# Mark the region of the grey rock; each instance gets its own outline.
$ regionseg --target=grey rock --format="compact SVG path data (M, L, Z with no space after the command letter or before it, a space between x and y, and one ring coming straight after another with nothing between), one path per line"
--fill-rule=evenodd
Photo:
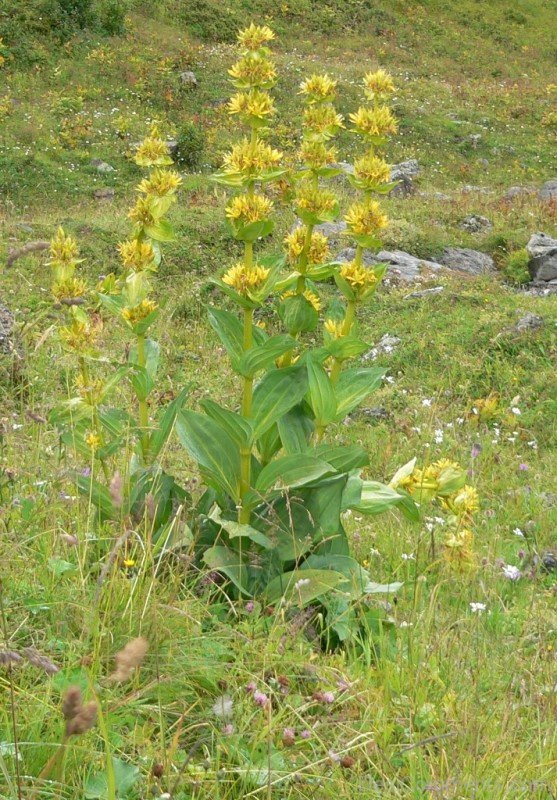
M410 159L401 163L391 166L391 180L399 180L404 177L413 178L417 177L420 172L419 162L415 159Z
M425 269L433 271L437 271L441 269L442 265L432 261L421 259L406 252L398 250L392 251L381 251L374 257L374 261L390 264L389 273L397 276L400 280L407 281L413 281L421 275L421 270Z
M419 298L417 299L427 297L433 295L441 294L444 290L444 286L437 286L422 290L410 293L404 296L404 299Z
M342 161L331 164L331 167L342 170L342 172L348 175L354 175L354 165L348 162Z
M100 200L112 200L115 196L115 189L111 187L104 188L100 188L94 191L94 195L95 199Z
M391 413L384 407L375 407L365 408L365 407L358 410L358 416L366 417L371 420L387 420L391 418Z
M543 553L540 560L541 564L545 571L549 572L553 572L557 571L557 553L549 551L544 553Z
M14 319L12 314L6 306L0 301L0 354L12 354L14 351L13 331L14 325Z
M517 333L521 333L538 329L543 326L545 320L541 316L528 312L522 316L514 327L514 329Z
M517 186L511 186L504 195L502 199L506 201L510 201L518 198L528 196L532 194L532 190L527 187Z
M549 180L543 184L538 193L538 197L542 200L546 200L557 199L557 180Z
M492 225L491 221L486 217L479 215L470 214L463 218L460 224L461 228L471 233L476 233L485 230L490 229Z
M473 185L464 185L461 189L462 194L481 194L485 195L489 194L493 191L486 187L479 186Z
M549 282L557 279L557 240L543 233L539 232L532 235L526 247L527 251L531 257L528 265L531 276L535 282Z
M194 72L190 71L184 71L179 75L179 79L182 85L189 86L187 85L197 87L198 85L198 81L197 77Z
M477 148L482 138L482 134L476 133L478 134L471 134L467 137L471 144L473 149Z
M362 361L374 361L378 356L392 353L400 343L402 340L398 337L385 334L374 347L365 353L362 357Z
M481 275L495 272L496 268L493 259L487 254L467 248L445 248L440 262L449 269L473 275Z
M340 221L336 222L327 222L320 224L315 227L315 230L321 233L332 241L339 240L342 235L346 230L347 226L344 221ZM298 223L297 227L301 223Z
M102 174L107 174L113 172L115 172L115 168L106 162L101 159L96 158L91 160L91 165L96 168L97 171Z

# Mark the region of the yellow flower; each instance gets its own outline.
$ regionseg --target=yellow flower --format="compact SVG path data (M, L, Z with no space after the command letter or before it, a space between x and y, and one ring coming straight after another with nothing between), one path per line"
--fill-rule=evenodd
M102 442L101 441L100 437L97 433L93 432L89 432L85 437L86 444L90 447L92 451L96 451L100 446Z
M383 97L393 94L396 90L392 77L382 68L373 73L367 73L364 77L363 82L365 95L368 99L373 100L378 96Z
M66 300L74 300L83 297L87 291L87 285L83 280L73 277L69 277L55 282L52 287L52 293L55 299L60 302Z
M84 380L83 376L80 374L75 377L75 386L78 393L83 399L89 401L89 402L94 401L99 397L104 387L103 381L99 378Z
M342 338L344 334L343 330L344 324L344 320L336 321L331 319L327 319L324 324L324 328L330 336L334 339Z
M155 252L150 242L135 239L119 243L118 249L124 267L138 272L144 270L152 270L156 268L155 261Z
M479 498L477 490L473 487L469 485L465 485L453 495L445 498L443 502L445 506L457 516L462 517L471 516L479 507Z
M139 192L149 195L160 197L175 193L182 180L179 174L173 170L155 169L148 178L143 179L137 188Z
M231 116L238 115L249 120L251 118L259 120L263 120L275 114L275 109L273 101L267 92L257 89L253 89L248 92L240 92L234 95L230 100L228 104L228 112Z
M305 186L301 186L296 196L295 201L296 207L301 210L320 216L336 210L337 201L333 192L308 185Z
M337 158L337 152L334 147L328 148L323 142L310 140L305 140L300 147L299 156L301 161L311 169L319 169L335 163Z
M319 296L314 292L308 289L306 289L303 293L304 298L311 304L315 311L319 311L322 305ZM289 291L281 294L281 299L285 299L289 297L297 296L297 292L293 291Z
M157 305L153 300L145 299L138 304L132 307L127 307L123 309L121 313L123 318L133 326L134 325L142 321L157 309Z
M49 263L53 265L72 265L78 263L77 258L79 254L78 246L75 240L70 236L67 237L62 227L59 227L57 231L56 236L51 239L49 252L51 257Z
M464 570L473 565L474 559L473 545L474 537L472 532L467 529L460 529L460 530L449 532L444 541L444 557L449 565L459 570Z
M274 32L267 26L257 26L252 22L249 27L240 31L237 36L240 47L248 51L256 51L268 42L273 40L275 36Z
M153 211L153 207L151 199L147 196L138 199L135 206L128 212L128 217L134 222L143 227L152 226L156 221Z
M248 268L244 263L238 263L227 271L222 278L223 282L234 289L237 293L247 297L264 285L270 273L270 269L256 265Z
M261 141L253 143L246 139L233 147L231 151L224 156L224 167L227 172L234 173L243 173L247 176L256 176L261 173L276 168L282 157L282 153L273 148Z
M360 183L361 187L370 189L376 186L390 181L390 167L383 159L372 154L368 154L354 161L354 174Z
M378 282L378 278L372 270L362 265L355 262L351 262L343 265L340 270L341 277L346 281L357 296L363 296L376 286Z
M265 88L269 88L274 84L276 77L276 70L272 62L266 58L254 55L245 55L234 65L227 71L232 78L232 82L239 88L253 88L258 87Z
M261 194L255 194L253 195L242 195L234 197L227 206L226 211L226 216L231 220L246 224L263 221L269 216L273 208L273 202Z
M309 103L316 103L330 101L335 97L337 82L326 74L322 75L314 74L303 81L300 85L300 94L306 95Z
M328 240L320 231L312 231L310 242L307 252L307 261L311 264L320 264L325 262L329 256ZM299 226L291 233L285 237L285 243L287 247L289 262L295 263L306 247L307 233L308 230L306 226Z
M80 353L94 346L97 342L100 331L100 325L92 325L86 322L80 321L74 319L71 325L61 328L59 332L60 337L64 345L69 349Z
M347 225L351 232L357 235L370 235L386 227L388 223L388 219L382 212L378 202L372 199L368 199L362 202L353 204L348 210L345 219Z
M328 137L333 136L339 129L343 127L343 119L342 115L338 114L332 105L312 105L305 109L303 113L303 125L313 133Z
M398 129L397 122L388 106L378 106L374 108L368 108L362 107L358 109L356 113L350 114L350 119L358 132L373 137L382 137L387 135L396 133Z
M127 569L133 568L134 567L136 563L135 559L130 558L126 558L123 562L123 566Z
M172 159L170 158L168 146L163 140L153 135L146 137L135 153L134 160L136 164L143 167L164 166L172 164Z

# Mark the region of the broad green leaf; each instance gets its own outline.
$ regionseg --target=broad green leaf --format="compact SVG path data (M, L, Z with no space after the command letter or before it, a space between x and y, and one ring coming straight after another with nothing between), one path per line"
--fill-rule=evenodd
M239 361L244 353L243 340L244 332L242 323L233 313L213 307L209 307L207 313L209 322L220 338L228 354L233 361ZM252 330L253 341L257 344L262 344L267 338L266 334L257 326L253 325Z
M157 373L160 357L160 344L153 339L147 338L144 343L145 357L145 368L149 376L155 381ZM137 345L135 345L130 349L129 362L136 365L138 364Z
M363 481L359 500L355 503L349 506L355 511L367 515L374 515L382 513L390 508L400 505L402 498L400 494L389 486L376 481Z
M243 537L249 539L264 548L270 550L273 546L273 542L265 534L249 525L236 522L232 520L223 519L219 510L216 506L211 512L209 517L219 524L228 534L231 539Z
M307 389L307 371L301 367L292 367L268 372L256 386L253 394L252 421L254 428L255 436L258 437L266 431L288 411L301 401Z
M414 470L417 459L416 460L416 456L397 470L394 475L389 484L392 488L397 488L402 480L410 476Z
M367 452L359 445L354 445L338 446L326 444L322 444L315 447L315 455L321 459L328 462L339 472L348 472L352 470L369 465L369 457Z
M110 519L114 517L114 509L110 492L107 488L90 477L78 474L76 480L79 492L90 499L91 504L97 509L101 519Z
M281 334L268 338L264 343L249 350L244 353L234 366L235 370L241 375L249 378L253 377L256 373L272 365L282 355L296 346L296 342L291 336L284 334Z
M335 473L334 468L328 463L308 454L298 453L277 458L262 469L255 486L256 490L266 492L278 482L281 487L290 488L304 485Z
M302 294L286 297L281 303L279 307L279 315L285 326L288 333L294 336L301 332L306 332L315 330L319 319L319 314L313 306Z
M330 570L308 569L298 569L280 575L273 579L264 590L264 595L268 603L273 603L283 598L301 607L326 594L334 589L345 580L343 574Z
M328 544L328 552L343 552L349 547L340 519L341 503L347 480L346 474L340 474L320 481L316 487L301 488L296 494L303 500L313 522L313 532L314 542L320 542L326 539Z
M269 429L267 430L257 439L256 444L257 448L262 464L265 465L270 462L273 456L281 449L282 445L277 423L273 423Z
M207 399L201 400L201 405L207 414L225 430L233 441L240 447L248 446L252 440L253 430L250 422L237 413L224 408L214 401Z
M286 413L277 423L278 429L284 450L288 454L300 453L305 452L308 448L311 435L314 429L313 421L304 413L302 405L298 405Z
M145 232L148 237L158 242L167 242L175 240L175 233L170 223L166 220L160 219L154 225L146 226Z
M189 391L190 387L186 386L181 391L175 399L167 405L156 427L152 432L149 444L149 453L152 458L156 458L164 447L173 429L177 415L182 409Z
M240 558L238 553L224 546L216 545L206 550L203 556L203 559L209 568L222 573L245 595L250 596L250 592L248 586L248 573L247 566L244 560Z
M116 795L119 800L127 797L140 777L140 770L136 765L126 762L112 756L112 763L116 788ZM89 773L84 786L84 797L88 800L110 800L110 795L106 772Z
M354 358L366 351L369 347L367 343L362 340L352 336L335 339L330 339L325 346L330 355L342 361L347 359Z
M325 427L334 420L337 412L337 404L335 396L335 391L328 375L322 366L311 358L307 358L307 363L309 398L309 401L315 416L316 425Z
M134 365L130 371L130 377L133 388L134 391L138 400L145 401L154 387L154 382L146 369L138 365Z
M238 501L240 494L240 458L239 449L229 435L226 430L208 416L188 410L180 413L177 418L176 427L179 439L189 453L212 479L220 489L228 493L234 500Z
M341 372L335 390L337 402L337 409L336 420L341 421L352 411L373 391L380 386L385 370L381 368L355 368Z

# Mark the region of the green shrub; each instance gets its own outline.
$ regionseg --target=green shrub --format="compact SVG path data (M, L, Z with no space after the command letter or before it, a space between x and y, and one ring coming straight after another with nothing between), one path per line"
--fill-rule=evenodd
M177 139L177 146L174 155L174 159L179 166L189 169L195 169L199 167L204 149L204 135L202 130L192 122L188 122L183 127Z
M503 271L507 279L513 283L519 285L527 284L531 278L528 267L529 259L529 255L526 249L523 248L510 253L507 258Z

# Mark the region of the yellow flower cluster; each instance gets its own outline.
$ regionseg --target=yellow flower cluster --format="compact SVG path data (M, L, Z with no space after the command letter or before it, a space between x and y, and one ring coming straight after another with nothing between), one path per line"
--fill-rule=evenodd
M295 200L296 207L300 210L309 212L318 216L329 213L335 209L337 205L337 201L334 192L309 185L299 187Z
M335 135L338 130L343 127L343 118L330 103L323 105L311 105L304 110L303 115L303 121L305 126L312 135L316 134L324 138L329 138Z
M311 169L320 169L335 163L337 159L337 150L333 147L327 147L324 142L307 139L301 143L299 154L301 162Z
M445 538L444 543L444 558L451 568L461 572L470 568L474 561L474 553L473 546L474 538L473 533L468 529L463 528L450 531Z
M228 104L228 113L232 116L237 115L243 118L247 121L254 120L264 120L274 115L275 111L274 102L268 93L257 89L252 89L247 92L238 92L231 98Z
M142 321L158 308L157 303L149 299L143 299L141 302L134 306L130 307L125 307L122 311L122 317L133 326L134 325Z
M263 195L259 194L236 196L231 200L226 209L226 215L230 220L246 224L248 224L262 221L268 218L273 208L273 202Z
M75 351L77 353L82 353L86 350L94 347L98 340L101 329L99 325L93 325L89 322L87 322L73 318L70 325L60 329L59 334L61 340L67 349Z
M327 260L330 254L329 250L327 237L318 231L312 231L308 250L307 251L307 261L311 264L322 264ZM294 264L304 250L306 246L308 230L306 226L299 226L291 233L285 237L289 261Z
M479 508L479 497L476 488L469 485L465 485L455 493L447 497L443 498L443 506L459 518L470 518Z
M393 94L396 90L392 77L385 71L380 69L375 72L366 74L363 81L364 85L364 92L366 97L372 101L378 97L385 98Z
M167 144L163 140L159 138L157 128L153 128L150 136L146 137L135 153L134 160L136 164L143 167L164 166L172 164Z
M324 328L327 333L334 339L338 339L344 337L344 320L336 321L332 319L327 319L324 324Z
M239 294L248 297L255 291L264 285L270 273L269 269L257 265L250 267L243 263L239 263L231 267L223 276L221 281L232 288Z
M82 298L87 292L87 286L84 281L74 276L55 281L52 286L52 294L58 302L74 300L78 298Z
M155 261L155 252L152 245L149 241L139 241L137 238L120 243L118 247L123 266L128 269L138 272L145 270L153 270L156 268Z
M255 177L259 174L276 168L282 157L282 153L261 141L253 143L245 139L233 147L231 151L224 156L224 167L227 172L232 173L242 173L248 176Z
M303 293L304 298L311 304L315 311L319 311L322 305L319 296L314 292L308 289L306 289ZM289 291L281 294L281 299L285 299L289 297L295 297L298 293L295 291Z
M147 196L138 199L135 206L129 211L128 216L133 222L143 227L152 226L156 221L153 212L153 207L151 199Z
M85 439L86 444L90 447L94 453L102 444L100 436L96 432L91 431L86 434Z
M350 119L357 131L362 134L372 137L382 137L387 135L396 133L398 129L397 122L390 109L386 106L377 106L373 108L360 107L355 113L350 114Z
M357 235L371 235L385 228L388 223L388 219L382 212L379 203L369 198L361 202L353 204L346 213L345 220L350 231Z
M74 265L78 263L78 258L79 252L77 242L71 237L66 235L62 227L59 227L55 236L50 242L50 260L48 263L54 266L70 265Z
M341 277L347 282L354 293L359 297L366 295L378 284L378 278L372 270L354 261L342 265L340 272Z
M274 32L267 26L257 26L252 22L249 27L239 32L237 39L241 48L246 51L254 51L258 50L268 42L273 40L275 36Z
M268 59L259 55L254 55L248 54L239 59L228 71L232 79L233 84L240 88L269 88L273 86L276 79L276 70L272 62Z
M305 95L308 103L312 104L316 103L329 102L333 100L336 94L336 90L337 82L328 75L322 75L314 74L303 81L300 85L300 90L299 94Z
M372 189L378 185L390 182L390 167L383 159L371 153L369 153L354 161L354 174L363 189Z
M172 170L159 169L155 169L148 178L143 179L137 187L138 191L147 195L162 197L174 194L182 181L180 175L176 172Z

